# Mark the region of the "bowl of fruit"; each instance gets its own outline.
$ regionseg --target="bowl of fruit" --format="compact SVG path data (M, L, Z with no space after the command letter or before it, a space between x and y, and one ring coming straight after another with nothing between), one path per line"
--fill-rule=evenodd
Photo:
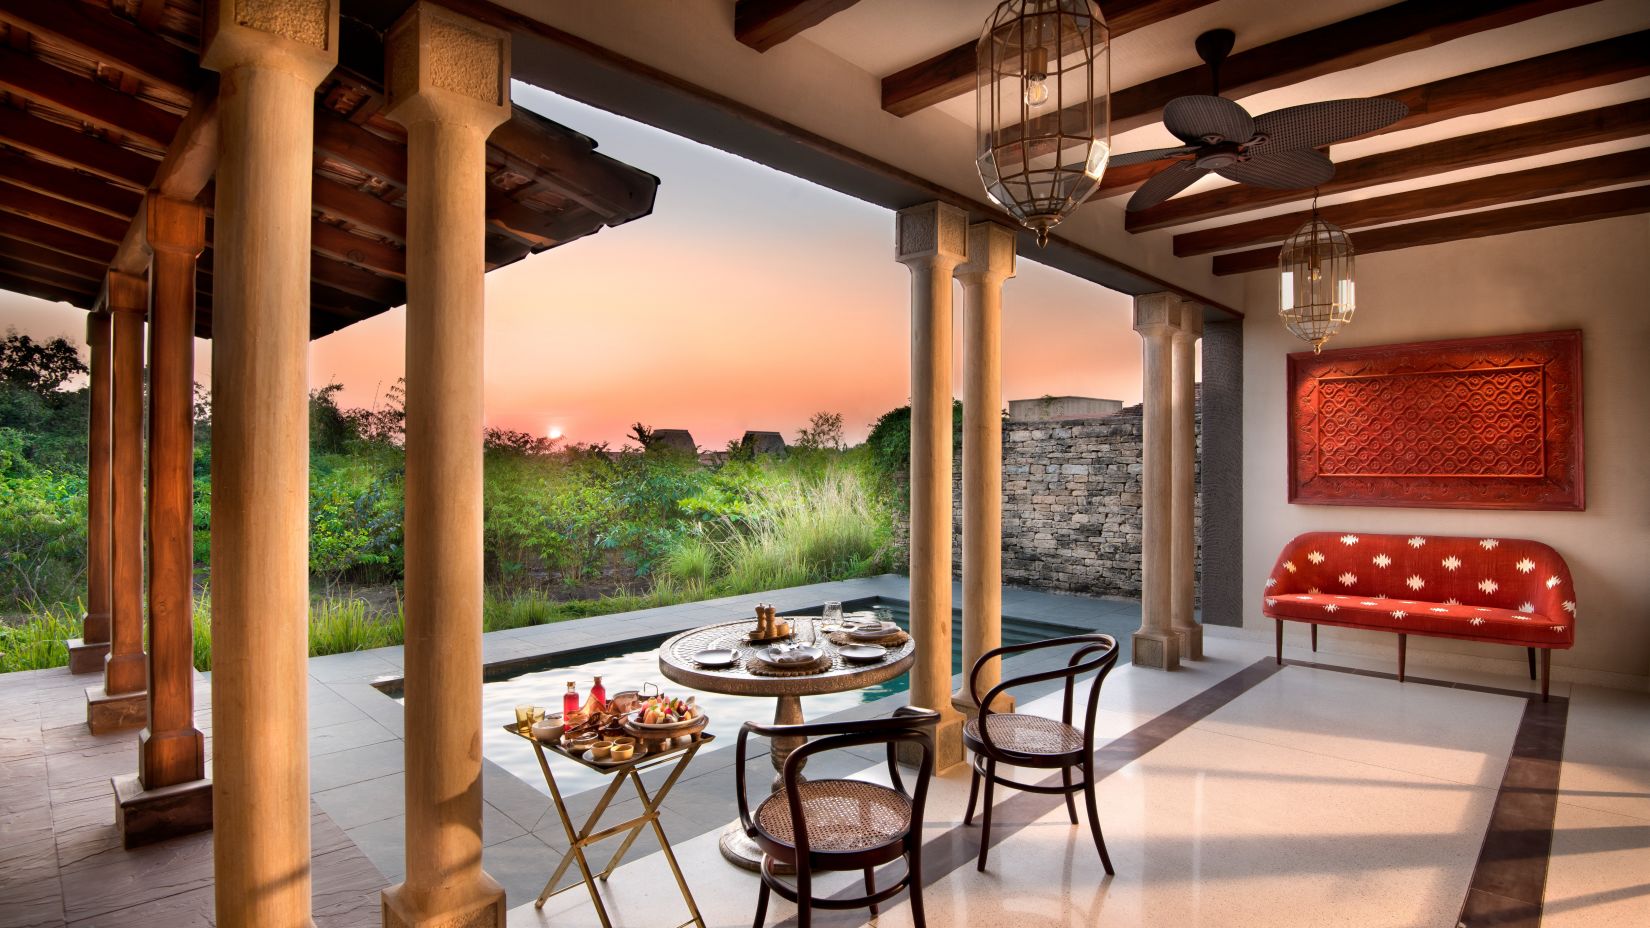
M638 738L650 752L669 748L677 738L690 738L704 729L708 723L708 717L696 704L694 696L683 699L659 695L646 700L635 710L623 716L623 726L626 731Z

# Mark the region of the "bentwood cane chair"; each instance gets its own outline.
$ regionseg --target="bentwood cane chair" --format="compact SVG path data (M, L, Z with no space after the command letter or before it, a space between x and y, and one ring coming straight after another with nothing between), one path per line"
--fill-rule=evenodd
M1105 634L1087 634L1000 647L987 652L972 666L968 690L980 708L977 716L965 722L963 740L972 753L972 776L965 825L972 825L981 780L985 783L981 841L977 869L985 871L989 849L994 785L1000 784L1028 792L1064 795L1072 825L1079 823L1074 798L1077 791L1084 794L1091 831L1106 874L1114 874L1096 810L1093 731L1101 685L1118 660L1117 640ZM1003 680L982 697L977 686L982 669L990 660L1004 655L1068 647L1075 649L1065 666ZM1062 679L1064 692L1062 717L1059 721L1030 714L993 712L990 707L1001 693L1015 687ZM1060 769L1062 785L1018 782L998 775L998 764L1024 769ZM1072 725L1078 678L1093 671L1089 684L1083 728ZM1073 769L1081 771L1081 780L1073 783Z
M809 928L813 909L854 909L868 907L875 916L881 903L909 888L913 924L918 928L926 926L922 903L921 854L923 812L933 767L932 729L939 717L933 710L903 706L887 718L864 721L786 725L743 724L737 740L736 785L740 824L764 852L755 927L763 928L771 892L797 904L799 928ZM886 744L892 787L854 779L804 779L800 773L807 758L821 752L876 743ZM746 743L749 736L813 738L786 757L781 775L782 789L769 795L752 813L746 799ZM846 899L814 897L812 875L818 871L864 871L866 895ZM912 789L907 790L895 757L899 744L914 745L921 756ZM874 868L904 857L905 873L899 880L878 890ZM784 884L773 871L776 864L795 868L795 888Z

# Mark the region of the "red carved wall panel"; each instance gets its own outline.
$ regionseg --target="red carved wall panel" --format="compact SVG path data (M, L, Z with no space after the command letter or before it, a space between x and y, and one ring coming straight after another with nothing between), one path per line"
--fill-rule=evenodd
M1580 331L1570 331L1299 353L1288 356L1290 502L1317 504L1543 510L1584 510Z

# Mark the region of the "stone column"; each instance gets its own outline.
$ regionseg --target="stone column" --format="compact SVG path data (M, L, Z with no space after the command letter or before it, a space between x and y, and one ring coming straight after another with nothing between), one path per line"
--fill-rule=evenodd
M483 566L482 535L483 331L485 254L485 144L492 130L510 117L508 35L436 5L416 2L391 29L387 41L388 116L408 131L405 553L406 880L382 893L385 926L504 926L504 888L482 870L481 726Z
M1002 479L1001 292L1004 281L1015 274L1016 238L1013 231L994 222L969 225L967 236L967 261L955 268L964 293L964 403L962 488L963 548L962 685L952 698L956 707L967 715L977 712L967 676L982 654L1001 645ZM982 693L1000 681L1000 659L994 659L980 675L979 688ZM1013 698L1004 693L995 709L1012 712Z
M139 737L139 775L114 778L118 824L127 848L212 827L211 782L205 778L203 734L194 727L193 647L193 396L196 259L204 246L205 210L200 205L150 194L145 200L147 244L153 255L151 267L148 556L149 674L148 726Z
M88 514L87 523L87 609L83 617L82 638L67 641L70 672L74 674L102 672L109 648L110 630L110 557L111 358L110 347L112 322L107 310L88 314L87 328L90 408L89 415L87 485Z
M896 258L911 271L910 584L911 631L919 652L911 673L909 703L942 713L936 732L936 767L942 770L962 760L961 717L951 705L952 571L952 277L955 267L967 258L967 214L956 207L934 201L896 213Z
M337 61L338 5L317 0L206 0L202 65L219 72L219 151L214 218L212 593L214 761L214 859L216 922L226 926L310 924L311 907L309 782L307 757L308 491L308 338L315 90Z
M1202 332L1202 308L1196 303L1184 301L1179 304L1178 323L1172 337L1173 370L1171 395L1172 409L1172 509L1170 582L1171 619L1182 657L1188 660L1201 660L1203 656L1203 629L1195 618L1196 584L1195 501L1196 493L1196 394L1195 381L1196 343Z
M1178 669L1180 655L1179 640L1172 627L1171 602L1172 500L1171 496L1172 418L1171 413L1172 339L1179 313L1180 297L1171 293L1152 293L1134 298L1134 327L1143 340L1142 593L1142 626L1133 636L1133 664L1167 670Z
M147 284L143 277L112 271L107 276L107 303L112 315L111 337L112 377L110 479L111 544L110 573L110 648L105 660L103 685L86 689L89 729L96 734L144 725L147 706L146 687L147 666L143 648L143 507L144 328L147 305Z

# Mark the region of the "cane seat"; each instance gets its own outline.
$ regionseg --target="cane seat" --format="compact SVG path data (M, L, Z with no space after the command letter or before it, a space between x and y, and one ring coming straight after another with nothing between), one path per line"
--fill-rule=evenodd
M883 846L903 840L909 830L912 808L908 798L896 790L869 782L847 779L801 781L798 785L810 850L815 851L860 851ZM756 811L755 822L776 843L794 847L793 821L787 794L777 792L764 801Z
M986 724L992 745L1000 751L1029 755L1062 756L1081 752L1084 745L1083 733L1074 726L1036 715L1011 713L987 715ZM965 742L978 753L983 753L984 743L978 717L967 720L964 729Z

